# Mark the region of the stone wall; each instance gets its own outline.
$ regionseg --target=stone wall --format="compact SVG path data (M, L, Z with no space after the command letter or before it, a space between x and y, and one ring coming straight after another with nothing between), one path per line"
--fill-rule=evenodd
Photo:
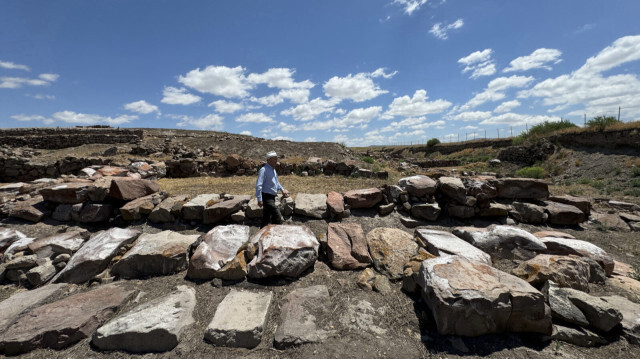
M625 148L640 149L640 132L636 129L628 129L626 130L614 130L594 131L575 133L565 133L549 137L549 141L569 147L593 147L613 149L620 148Z
M12 147L27 147L41 149L56 149L80 146L86 144L105 144L128 143L136 143L143 139L144 135L144 131L139 129L125 129L105 127L77 127L73 128L30 128L0 129L0 145L6 145Z

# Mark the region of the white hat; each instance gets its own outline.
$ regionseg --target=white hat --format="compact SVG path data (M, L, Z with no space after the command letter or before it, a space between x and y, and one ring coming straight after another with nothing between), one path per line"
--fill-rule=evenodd
M267 160L272 157L277 157L277 153L275 151L271 151L266 154L266 158Z

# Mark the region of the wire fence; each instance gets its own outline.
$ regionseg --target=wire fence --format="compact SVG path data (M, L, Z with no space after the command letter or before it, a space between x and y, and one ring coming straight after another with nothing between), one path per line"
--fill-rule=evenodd
M534 122L530 123L525 123L521 125L496 127L474 128L462 128L458 131L443 135L426 135L403 139L400 141L392 141L382 146L403 146L426 145L428 141L434 138L438 139L442 143L457 143L477 140L494 139L500 139L514 137L527 132L533 126L540 124L540 122ZM584 114L582 119L574 118L565 118L559 117L559 121L570 122L580 127L586 127L588 121L598 116L611 117L617 118L618 120L623 121L620 117L620 108L615 112L603 112Z

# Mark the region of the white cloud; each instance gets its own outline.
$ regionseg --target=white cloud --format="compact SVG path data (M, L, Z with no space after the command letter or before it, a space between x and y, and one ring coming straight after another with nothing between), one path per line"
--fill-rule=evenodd
M210 107L215 107L215 111L219 113L233 113L241 110L245 107L240 103L238 103L222 100L218 100L213 102L212 102L207 106Z
M404 12L409 15L418 10L423 5L428 1L426 0L394 0L393 3L398 4L403 7L404 7Z
M176 125L179 127L194 127L203 130L214 130L218 131L223 129L223 118L217 114L209 114L199 118L195 118L188 116L178 116L182 120ZM176 117L175 115L170 117Z
M491 117L493 115L492 114L489 110L488 112L482 111L471 111L469 112L464 112L460 113L453 117L454 120L461 121L475 121L484 120Z
M41 79L48 82L55 82L60 76L57 74L44 73L37 76Z
M363 128L373 119L377 117L382 111L382 107L377 106L366 108L358 108L351 111L344 116L345 117L336 118L326 121L317 121L306 123L302 129L309 131L335 129L342 129L358 127Z
M289 100L294 103L301 104L306 103L310 94L309 89L303 88L295 88L291 89L282 89L279 93L257 98L258 97L251 97L250 100L265 106L271 107L281 103L288 99Z
M555 117L539 115L528 115L512 113L507 113L496 116L491 117L479 123L482 125L507 125L514 126L535 125L546 121L551 122L555 122L560 120L560 117Z
M280 112L283 115L294 117L293 118L298 121L309 121L315 119L319 115L323 113L329 112L333 112L334 108L341 100L333 98L327 100L320 98L316 98L307 103L305 103L289 108Z
M464 127L460 128L463 130L475 130L479 128L476 126L469 125Z
M373 74L376 74L376 77L381 75L375 72L373 73L359 73L355 75L350 74L346 77L339 77L335 76L328 80L323 86L326 96L342 99L349 99L355 102L361 102L372 99L380 95L389 92L381 89L372 81Z
M466 66L482 63L489 61L492 59L493 50L489 48L481 51L476 51L472 53L465 57L459 59L457 62Z
M41 74L37 79L18 77L0 77L0 88L8 88L13 89L20 88L25 85L32 86L48 86L52 82L56 81L59 75L55 74Z
M11 118L21 122L36 121L43 121L47 119L43 116L39 115L33 115L17 114L19 115L15 115L11 116Z
M346 143L351 139L346 135L340 134L335 136L334 135L333 142L340 143Z
M295 70L287 68L271 68L264 73L260 74L250 74L247 78L248 82L255 84L266 84L270 88L289 89L298 88L309 89L315 86L311 81L307 80L296 83L293 79L293 75Z
M317 141L316 137L309 137L305 138L304 142L317 142Z
M236 122L245 123L274 123L275 121L270 117L262 113L249 113L238 116L236 119Z
M614 112L618 106L622 106L627 116L636 119L640 116L640 104L637 100L640 96L640 81L635 74L618 74L605 77L602 73L628 62L640 60L640 35L635 36L628 36L617 39L612 45L607 47L594 56L587 59L584 65L573 73L541 81L532 88L519 93L518 98L541 97L545 106L555 106L549 111L554 112L573 106L583 105L584 108L571 112L570 115L586 113L593 113L597 114Z
M26 95L35 99L44 100L44 99L51 100L55 99L55 96L53 95L36 94L34 95Z
M494 65L492 57L493 49L486 49L481 51L476 51L472 53L465 57L459 59L458 62L466 67L461 71L464 73L471 71L472 72L470 78L475 79L482 76L489 76L495 74L496 70L495 63Z
M401 121L397 121L392 122L388 125L380 129L379 132L391 132L398 131L403 128L409 128L413 130L423 130L432 127L437 127L445 125L445 121L441 120L436 121L432 122L426 122L426 117L419 117L417 118L408 118Z
M178 81L186 86L204 93L208 93L221 96L228 98L242 98L248 96L248 91L253 87L246 80L244 73L245 69L240 66L232 68L224 66L207 66L204 70L196 69L190 71L184 76L179 76Z
M29 67L25 65L17 64L16 64L12 62L8 62L2 61L0 59L0 68L11 69L17 69L21 70L30 71Z
M272 139L274 140L278 140L289 141L293 141L293 139L289 137L285 136L280 136L282 135L278 136L277 136Z
M526 71L532 69L541 68L551 70L549 63L556 64L562 61L560 58L562 52L556 49L539 48L529 55L516 58L510 62L510 66L504 69L503 72Z
M509 112L515 108L519 107L522 104L517 100L510 100L512 101L507 101L502 103L494 109L494 112L499 113Z
M144 100L139 100L141 101L138 101L126 104L124 106L125 109L130 111L142 114L149 114L155 112L159 114L160 114L160 112L157 106L150 104Z
M437 38L445 41L448 37L448 33L452 30L459 29L464 25L464 21L461 19L457 19L455 22L448 25L442 26L442 23L437 23L428 31Z
M239 133L242 135L252 136L252 135L251 131L246 130Z
M394 71L390 73L385 73L386 68L378 68L378 69L371 73L370 74L371 77L373 78L382 77L386 79L389 79L396 75L398 71Z
M383 119L391 119L396 116L413 117L418 117L428 114L439 113L445 110L451 106L451 102L440 99L433 101L427 101L428 98L426 90L421 89L416 91L413 96L414 97L404 96L395 98L389 106L389 108L384 114Z
M57 112L52 115L53 120L61 122L85 125L105 124L115 126L130 122L139 118L137 115L122 115L114 118L110 117L105 117L93 114L76 113L72 111L60 111L62 112Z
M477 94L469 101L464 105L459 108L462 112L478 106L487 102L492 102L501 100L506 97L505 91L510 88L518 88L524 87L531 83L534 79L533 77L518 76L514 75L510 77L500 77L490 81L486 89L482 92Z
M202 99L199 96L188 93L185 88L165 87L163 94L164 98L160 101L163 103L170 104L174 104L187 105L199 102Z

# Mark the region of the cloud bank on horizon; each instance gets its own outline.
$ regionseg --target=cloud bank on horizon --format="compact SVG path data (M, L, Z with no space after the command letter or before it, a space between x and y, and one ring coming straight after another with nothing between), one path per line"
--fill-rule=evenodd
M607 22L608 16L619 16L620 8L604 10L586 4L577 10L582 15L560 23L552 18L565 4L553 9L529 3L530 10L492 0L481 0L470 6L453 1L401 0L356 1L346 4L336 1L304 5L291 1L275 2L269 9L241 0L234 5L203 2L201 14L177 2L157 6L153 3L118 4L109 11L97 4L87 13L61 8L79 19L77 24L51 15L42 26L56 28L52 34L11 19L12 12L31 10L36 18L46 18L47 9L27 4L1 5L0 29L18 28L0 41L4 50L0 56L0 115L2 127L60 126L105 124L115 126L217 130L267 138L301 141L330 141L359 145L423 142L434 137L446 140L483 136L488 130L493 138L546 121L568 120L581 125L584 116L613 115L621 108L624 121L640 120L640 36L622 21ZM136 16L147 10L157 16L148 22L136 21ZM621 1L619 7L640 10L640 3ZM95 28L94 36L76 32L82 25ZM550 21L550 29L535 32L541 20ZM95 23L97 14L104 14L109 23ZM48 46L26 46L27 41ZM123 24L117 31L110 22Z

